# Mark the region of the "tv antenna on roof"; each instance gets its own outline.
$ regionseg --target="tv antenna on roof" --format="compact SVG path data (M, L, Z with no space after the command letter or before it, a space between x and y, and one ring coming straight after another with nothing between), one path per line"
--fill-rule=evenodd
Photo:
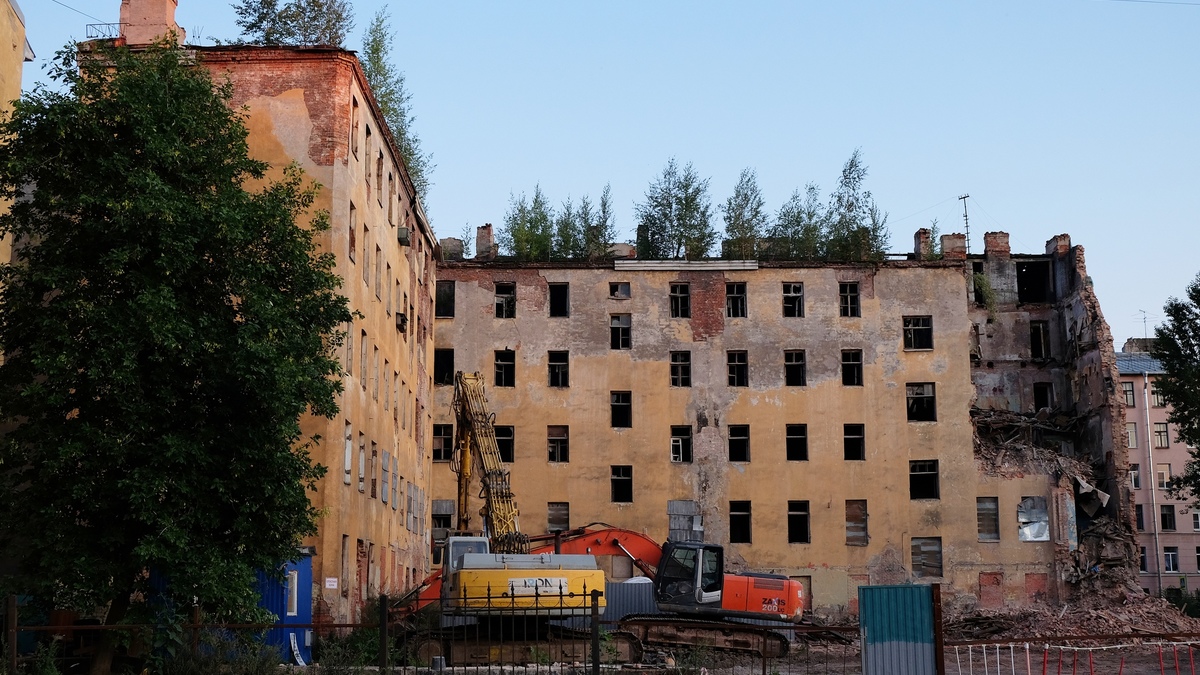
M964 194L958 197L958 199L963 202L964 212L963 219L964 219L966 242L966 251L969 256L970 253L970 237L969 222L967 210L967 204L966 200L969 198L969 194Z

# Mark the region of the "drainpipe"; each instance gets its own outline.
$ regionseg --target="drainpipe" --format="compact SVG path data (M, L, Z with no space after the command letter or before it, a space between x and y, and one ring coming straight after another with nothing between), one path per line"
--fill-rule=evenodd
M1159 517L1156 495L1157 489L1157 473L1153 455L1153 435L1149 412L1148 383L1148 372L1142 372L1144 422L1146 429L1146 448L1149 465L1149 471L1148 475L1151 479L1151 511L1150 518L1154 543L1155 575L1158 592L1161 596L1163 591L1162 576L1162 567L1160 558Z

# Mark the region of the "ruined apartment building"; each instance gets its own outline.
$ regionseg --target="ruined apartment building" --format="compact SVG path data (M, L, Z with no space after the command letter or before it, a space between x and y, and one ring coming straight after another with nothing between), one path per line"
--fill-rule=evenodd
M433 524L454 527L452 380L455 370L484 372L502 454L506 455L525 533L535 534L600 521L644 532L656 540L693 539L723 544L730 569L776 572L803 580L817 612L856 610L856 588L863 584L937 581L962 602L995 606L1061 598L1079 579L1074 567L1090 560L1077 532L1092 520L1118 514L1117 498L1085 517L1077 516L1075 476L1111 495L1115 461L1105 367L1096 353L1109 338L1084 272L1082 251L1063 236L1051 240L1044 255L1012 256L1004 233L989 233L984 255L967 256L964 235L946 235L942 258L931 256L928 231L921 231L914 254L877 263L615 260L602 262L520 263L487 257L440 262L435 313ZM608 572L617 579L634 574L628 562L610 559ZM1003 437L980 442L974 427L978 418ZM476 251L493 252L489 226L482 228ZM443 251L462 250L448 239Z
M1177 437L1177 426L1168 421L1171 409L1155 387L1156 378L1165 373L1161 363L1148 353L1152 340L1130 338L1116 355L1120 374L1120 395L1125 407L1125 440L1129 455L1129 478L1133 496L1138 544L1140 585L1149 593L1159 593L1168 588L1195 589L1200 582L1200 512L1193 508L1190 500L1172 495L1168 490L1172 477L1182 473L1194 450Z
M295 161L321 188L312 210L329 212L332 228L315 236L318 250L333 254L354 319L342 349L345 374L337 418L305 417L301 428L306 437L320 436L311 457L329 469L310 500L320 512L318 534L303 543L316 549L311 562L317 617L355 621L367 598L382 593L397 593L419 582L428 572L427 492L430 473L429 376L426 356L431 353L435 239L393 139L353 52L331 47L269 47L227 45L187 47L218 81L228 78L233 89L232 107L245 107L250 156L270 163L268 178L280 178L285 167ZM121 5L122 39L138 45L174 29L175 0L124 0Z

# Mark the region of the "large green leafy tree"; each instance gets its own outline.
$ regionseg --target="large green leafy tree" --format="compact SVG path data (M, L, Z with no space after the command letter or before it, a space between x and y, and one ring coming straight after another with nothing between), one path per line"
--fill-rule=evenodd
M366 30L360 58L364 72L385 119L395 138L412 182L422 201L426 199L435 165L430 154L422 151L420 138L415 129L416 118L412 111L411 94L407 89L404 73L396 68L391 60L390 51L396 35L390 24L390 18L386 6L374 15Z
M1155 387L1170 407L1169 421L1177 426L1177 437L1191 447L1200 447L1200 275L1186 287L1186 298L1171 297L1163 308L1167 320L1155 330L1156 339L1153 348L1153 356L1161 361L1165 374L1156 378ZM1191 456L1182 474L1173 480L1177 495L1194 500L1200 499L1200 451L1190 450Z
M0 266L0 424L0 556L16 563L16 572L0 580L7 589L31 592L58 606L87 609L106 605L109 624L125 617L133 592L147 590L149 570L164 575L174 596L219 611L253 606L254 570L272 570L293 556L302 536L314 533L317 514L307 496L325 470L311 459L298 419L307 411L328 417L336 413L338 326L351 318L329 255L316 252L313 233L327 227L327 217L319 213L304 227L315 193L294 167L278 182L263 181L266 165L247 157L247 129L229 104L230 86L218 86L181 51L158 45L140 53L107 49L77 57L73 47L60 52L52 72L62 91L39 87L16 103L11 117L0 124L0 196L16 200L0 221L0 232L18 243L11 263Z

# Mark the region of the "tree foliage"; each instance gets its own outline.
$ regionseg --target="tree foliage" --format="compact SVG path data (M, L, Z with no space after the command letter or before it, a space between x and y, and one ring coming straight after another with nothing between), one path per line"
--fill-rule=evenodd
M616 237L615 219L612 208L611 188L606 184L598 203L594 204L586 194L577 204L569 197L556 212L538 185L531 199L523 193L510 199L510 205L503 224L497 233L497 242L504 253L519 260L600 260L610 257L609 247Z
M360 61L369 84L386 121L394 136L411 179L420 198L425 201L431 182L431 175L435 167L431 155L422 151L420 138L415 129L416 118L411 108L411 93L407 90L404 73L398 70L391 61L390 46L396 36L390 25L390 16L385 5L374 15L365 32Z
M313 233L329 227L325 213L310 214L316 191L293 166L277 181L264 181L265 164L247 158L247 133L240 115L229 108L230 85L218 87L180 51L161 44L145 51L106 50L77 59L71 47L59 53L52 74L64 91L39 87L20 100L0 127L0 196L16 200L0 220L0 232L18 243L11 262L0 267L0 418L0 557L16 561L19 571L0 580L7 589L35 593L59 606L89 609L111 603L108 621L119 621L133 591L148 591L147 570L166 576L171 594L219 610L254 604L254 570L273 570L292 557L302 536L314 533L316 513L307 496L325 469L312 461L298 423L301 414L335 415L340 366L331 355L342 337L335 330L351 317L329 254L316 253Z
M242 39L253 44L272 45L323 45L343 47L347 36L354 26L353 11L348 0L291 0L280 6L279 0L238 0L233 6L238 17L235 22L242 30Z
M1177 427L1177 438L1192 447L1200 447L1200 275L1187 286L1185 299L1171 297L1163 308L1167 320L1155 329L1155 338L1152 353L1162 364L1165 374L1158 376L1154 387L1163 397L1170 408L1169 421ZM1177 496L1200 502L1200 451L1190 449L1191 457L1183 472L1174 481Z
M660 176L651 183L645 196L645 201L635 206L635 213L638 219L637 230L637 252L640 259L671 259L675 258L698 259L707 256L718 238L713 227L711 201L708 191L709 179L701 179L690 162L680 170L672 157Z
M769 240L764 248L766 257L789 260L817 259L822 256L825 232L825 211L821 202L819 189L815 184L809 183L802 194L799 190L793 192L790 198L782 205L775 218L774 224L769 231Z
M741 173L732 195L728 198L722 208L723 217L725 225L725 236L722 248L722 257L738 259L753 259L757 257L759 244L763 239L769 226L769 217L765 209L765 201L757 182L757 176L753 169L745 168Z
M867 166L863 163L860 150L856 149L844 165L838 185L832 194L826 215L825 257L834 260L881 260L886 253L889 236L886 226L887 214L882 212L876 204L870 191L864 190L863 186L867 173Z

